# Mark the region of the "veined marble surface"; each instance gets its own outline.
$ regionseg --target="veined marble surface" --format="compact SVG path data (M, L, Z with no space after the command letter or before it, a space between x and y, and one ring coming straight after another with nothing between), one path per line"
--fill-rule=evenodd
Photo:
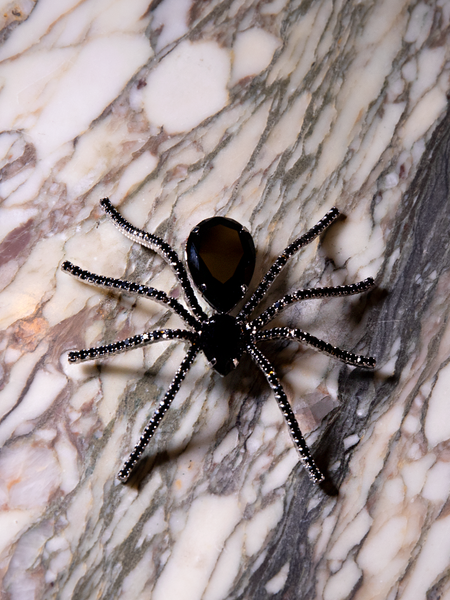
M0 313L1 339L0 566L2 599L215 600L231 599L410 600L450 598L450 476L449 183L450 118L446 113L450 71L450 1L365 0L270 1L122 0L24 0L1 2L0 91ZM335 205L348 216L291 261L270 293L269 301L299 287L337 285L375 276L378 289L365 296L306 301L283 312L276 322L300 327L345 349L378 357L378 371L368 374L294 343L263 346L282 376L289 399L319 463L339 492L337 496L312 484L299 463L275 399L249 359L224 380L211 371L203 356L198 357L130 485L119 484L115 475L183 359L184 343L161 343L92 364L69 366L66 351L121 339L132 334L181 322L158 304L86 286L58 270L63 259L104 275L132 279L181 296L170 269L154 254L126 241L103 214L97 202L107 195L133 224L161 236L180 252L191 228L205 217L224 214L241 222L252 231L259 254L253 286L285 246Z

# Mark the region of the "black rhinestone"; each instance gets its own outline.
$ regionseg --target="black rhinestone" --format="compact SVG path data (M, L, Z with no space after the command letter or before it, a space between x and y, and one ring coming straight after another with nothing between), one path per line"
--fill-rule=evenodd
M247 288L251 280L255 264L255 248L251 235L242 225L231 219L220 217L214 217L203 221L192 230L187 241L186 248L187 263L194 283L211 306L220 312L228 312L243 298L243 289Z
M216 314L203 324L200 336L200 342L204 353L207 359L213 367L215 371L224 376L236 367L244 351L244 338L241 327L233 317L225 314Z

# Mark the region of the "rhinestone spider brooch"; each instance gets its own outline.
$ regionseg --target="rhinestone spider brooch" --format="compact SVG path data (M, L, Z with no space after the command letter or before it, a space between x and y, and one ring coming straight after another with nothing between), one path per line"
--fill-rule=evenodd
M237 367L242 356L246 352L261 370L274 394L302 463L313 482L320 483L325 477L314 462L274 367L256 345L261 341L279 339L301 342L353 366L374 369L376 362L374 358L354 354L340 349L297 328L281 327L263 329L282 309L300 300L359 294L373 288L374 282L371 277L355 284L298 290L281 298L251 321L250 316L262 300L290 257L317 237L339 217L339 209L333 208L313 227L285 248L262 279L253 294L235 317L228 313L243 299L253 274L255 262L255 248L250 233L236 221L221 217L214 217L203 221L192 230L186 244L186 260L193 283L215 311L209 317L201 307L194 293L185 267L171 246L158 237L132 226L114 207L106 197L100 203L119 231L133 241L158 253L172 268L183 290L190 312L177 300L160 290L124 280L101 276L82 269L67 261L62 264L61 269L84 282L103 288L120 290L135 296L144 296L170 308L186 323L187 329L165 329L146 332L114 343L93 348L69 352L68 362L75 363L113 355L163 340L180 340L188 343L189 349L166 393L142 433L138 442L118 473L119 480L126 482L174 399L197 354L202 350L214 370L224 376Z

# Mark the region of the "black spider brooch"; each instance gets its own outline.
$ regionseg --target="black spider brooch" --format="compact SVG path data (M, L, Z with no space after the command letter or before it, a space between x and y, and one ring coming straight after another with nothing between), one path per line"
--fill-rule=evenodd
M133 295L144 296L169 307L178 314L187 325L188 329L165 329L146 332L111 344L69 353L69 362L74 363L116 354L163 340L183 340L189 344L189 349L164 397L144 430L138 442L118 474L120 480L125 483L170 406L197 354L202 350L214 370L224 376L237 367L243 354L247 352L263 373L273 391L301 460L311 479L316 483L323 481L324 476L315 464L281 384L273 366L257 347L258 342L265 340L284 339L302 342L353 366L374 369L376 362L374 358L354 354L335 347L297 328L279 327L263 329L282 309L299 300L358 294L373 288L374 282L372 277L351 285L298 290L281 298L252 320L248 318L265 296L269 288L290 257L318 236L335 221L339 214L338 208L333 208L312 228L288 246L279 256L263 278L250 298L235 317L228 314L244 296L253 274L255 262L255 250L251 234L235 220L221 217L214 217L203 221L192 230L186 244L186 260L193 282L214 311L209 317L201 307L195 295L185 268L174 250L160 238L132 226L105 197L100 203L118 229L131 240L151 249L161 255L173 269L182 287L191 312L174 298L154 288L118 279L101 276L82 269L67 261L62 264L62 270L87 283L108 289L113 288Z

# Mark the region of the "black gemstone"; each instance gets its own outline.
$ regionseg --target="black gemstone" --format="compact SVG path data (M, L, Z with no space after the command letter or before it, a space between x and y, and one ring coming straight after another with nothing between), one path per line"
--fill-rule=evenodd
M244 351L244 337L241 326L232 316L225 314L216 314L203 324L200 336L200 342L204 353L207 359L218 373L224 376L226 375L237 366Z
M255 264L255 248L251 235L244 227L234 220L222 217L214 217L203 221L191 231L186 246L187 263L194 283L211 306L220 312L229 312L243 297L252 277Z

